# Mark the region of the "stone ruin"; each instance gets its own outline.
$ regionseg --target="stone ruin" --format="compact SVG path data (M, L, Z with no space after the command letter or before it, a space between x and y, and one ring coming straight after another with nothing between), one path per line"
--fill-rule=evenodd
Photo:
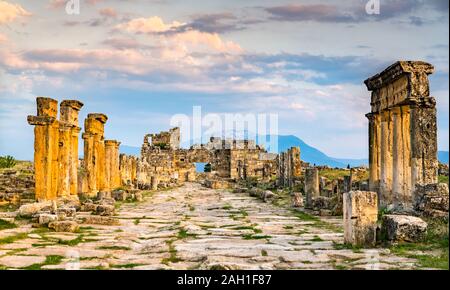
M212 137L208 143L194 145L187 149L180 148L180 128L173 128L168 131L157 134L148 134L144 138L140 157L129 156L120 154L120 174L123 185L127 185L142 189L151 189L156 190L158 186L163 187L182 183L196 181L198 176L206 177L205 183L208 187L217 188L230 188L234 182L241 180L254 179L258 181L268 181L275 180L282 186L292 186L295 180L299 178L301 174L300 149L295 147L279 155L268 152L251 140L235 140ZM210 165L210 173L196 173L195 163L205 163Z
M370 177L369 182L370 190L377 192L382 206L393 204L400 207L411 207L414 200L414 192L417 185L437 183L438 166L437 155L436 101L430 94L428 75L434 72L434 67L428 63L417 61L399 61L378 74L364 81L368 90L372 92L371 103L372 111L366 115L369 120L369 155Z
M369 191L361 192L350 191L344 194L344 232L346 242L354 245L373 246L375 242L374 231L377 224L377 207L389 209L393 214L383 216L380 232L388 241L417 241L425 236L428 224L419 218L401 213L448 219L449 192L447 184L438 184L438 177L436 107L436 101L430 94L428 75L434 72L434 67L430 64L418 61L399 61L364 82L371 93L371 112L366 115L369 120Z
M382 221L380 233L386 232L390 240L414 240L426 234L426 223L419 218L398 214L407 211L417 215L448 219L448 185L437 183L438 170L448 174L448 169L437 163L436 116L436 102L429 94L428 75L434 71L432 65L422 62L410 62L400 61L366 81L367 88L372 92L371 112L366 115L369 120L369 183L353 180L358 169L352 169L349 176L331 181L319 176L320 167L305 166L300 159L300 148L294 147L279 154L269 153L253 140L235 140L212 137L208 143L195 145L188 149L180 148L180 128L173 128L168 131L145 135L140 157L119 154L120 141L104 139L104 127L108 116L98 113L89 114L85 121L84 144L84 156L79 165L78 154L78 137L81 130L78 125L78 113L84 104L74 100L63 101L60 106L60 120L57 119L57 101L47 98L37 98L37 116L28 116L28 122L35 127L35 157L36 201L58 200L62 198L77 200L77 194L84 194L89 197L101 197L95 202L89 201L80 206L81 211L95 212L99 216L111 215L114 211L113 197L117 200L125 200L124 191L120 187L127 187L136 199L143 199L138 190L150 190L178 185L187 181L202 181L204 185L215 189L235 187L235 192L245 192L265 200L274 197L274 192L253 187L245 190L238 188L237 181L252 180L263 183L274 183L277 188L297 189L302 180L306 199L304 204L301 192L292 192L294 207L303 207L321 215L343 215L345 242L360 246L374 246L378 230L377 217L379 208L392 208L394 215L387 215ZM44 211L41 222L50 224L58 221L62 210L63 217L74 210L63 207L59 212L55 204L39 203L20 208L19 213L26 216L29 212ZM210 169L209 173L196 173L195 163L207 163ZM96 217L86 216L89 220L101 223L109 223ZM63 224L51 224L52 228L71 226ZM54 215L46 216L48 208Z

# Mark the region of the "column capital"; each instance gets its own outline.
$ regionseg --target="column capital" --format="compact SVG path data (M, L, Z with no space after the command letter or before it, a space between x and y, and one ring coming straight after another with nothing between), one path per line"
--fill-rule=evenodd
M77 100L63 100L60 105L62 107L69 107L77 111L79 111L84 105L83 103Z

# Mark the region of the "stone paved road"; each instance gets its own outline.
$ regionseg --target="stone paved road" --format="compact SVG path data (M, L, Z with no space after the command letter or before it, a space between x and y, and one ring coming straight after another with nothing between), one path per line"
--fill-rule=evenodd
M102 269L106 268L121 269L334 269L407 269L415 268L415 260L391 255L387 249L363 250L342 247L343 237L340 219L320 220L266 203L242 193L234 193L224 190L215 190L204 188L194 183L189 183L180 188L155 193L139 203L124 203L118 212L120 226L83 225L80 233L71 234L42 231L26 226L14 229L0 231L0 239L7 237L17 237L13 243L0 243L0 268L24 268L59 269L64 268Z

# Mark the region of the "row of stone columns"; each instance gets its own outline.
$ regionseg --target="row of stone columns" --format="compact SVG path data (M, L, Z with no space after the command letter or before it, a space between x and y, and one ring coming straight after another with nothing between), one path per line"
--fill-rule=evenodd
M58 110L58 102L52 98L39 97L36 99L37 105L37 116L28 116L28 123L35 126L34 156L36 187L36 200L41 201L52 200L62 197L76 197L79 191L78 174L79 161L78 156L78 143L80 130L78 116L83 104L76 100L63 100L60 105L60 118L57 120ZM120 143L114 140L104 140L104 128L107 118L105 114L89 114L85 122L85 130L83 134L84 144L84 158L83 163L85 175L79 178L86 178L85 182L80 182L81 186L85 183L86 187L81 189L81 193L86 193L94 196L98 191L107 192L120 186L119 157L119 147Z
M105 140L104 135L104 126L108 119L106 115L98 113L90 113L85 120L85 132L83 133L84 145L84 164L86 171L87 186L86 193L91 196L95 195L99 192L107 193L116 188L120 187L119 154L119 150L120 142L113 140Z
M37 201L53 200L59 197L68 197L72 196L77 197L77 191L78 179L77 175L78 159L78 137L80 130L78 126L78 114L83 105L81 102L74 100L65 100L60 105L60 120L57 119L58 109L58 102L54 99L42 97L36 98L37 106L37 116L28 116L28 123L35 126L34 157L35 165L36 197Z

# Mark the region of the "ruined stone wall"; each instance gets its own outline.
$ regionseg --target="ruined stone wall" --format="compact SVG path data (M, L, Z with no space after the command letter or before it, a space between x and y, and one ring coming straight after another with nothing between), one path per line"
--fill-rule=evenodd
M301 176L301 172L302 170L301 166L300 153L300 147L293 147L284 152L280 153L277 158L277 185L284 187L292 187L297 179Z
M437 183L437 139L436 116L436 103L434 98L429 96L429 88L428 75L433 73L434 69L432 65L422 62L410 62L402 61L394 64L381 73L365 81L368 89L372 91L371 104L372 110L367 116L369 120L369 153L370 175L369 184L370 190L378 193L381 205L396 204L410 206L414 199L413 194L416 185L420 184Z

